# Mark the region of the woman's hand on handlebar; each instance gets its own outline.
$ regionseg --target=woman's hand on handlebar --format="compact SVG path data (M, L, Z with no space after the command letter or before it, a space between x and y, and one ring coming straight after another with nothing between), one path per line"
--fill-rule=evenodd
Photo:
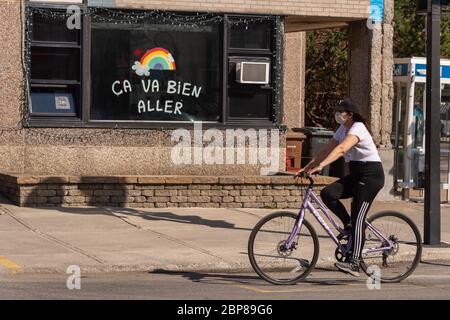
M318 172L323 170L323 169L320 165L314 168L310 168L306 167L299 170L297 172L295 175L295 177L309 178L315 173L317 174Z
M294 177L298 178L299 177L304 177L305 175L305 171L306 167L304 168L302 168L297 171Z
M306 178L310 177L310 174L307 172L312 169L307 169L306 167L304 168L303 168L297 171L297 173L295 175L296 178Z
M307 173L310 175L315 174L313 173L317 173L323 170L323 167L320 165L318 165L318 166L314 168L309 170Z

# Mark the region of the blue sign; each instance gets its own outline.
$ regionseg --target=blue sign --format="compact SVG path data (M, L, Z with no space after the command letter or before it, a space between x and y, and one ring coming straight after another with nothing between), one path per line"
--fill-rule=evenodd
M426 77L426 71L427 69L426 64L416 64L416 66L415 75L419 77ZM441 66L441 79L450 79L450 66Z
M408 74L408 64L394 64L393 72L393 76L396 77L407 76ZM415 67L415 76L420 77L426 77L426 71L427 69L426 64L416 64ZM442 65L441 66L441 79L450 79L450 66Z
M370 17L374 23L379 23L383 22L384 16L384 0L371 0L370 11Z

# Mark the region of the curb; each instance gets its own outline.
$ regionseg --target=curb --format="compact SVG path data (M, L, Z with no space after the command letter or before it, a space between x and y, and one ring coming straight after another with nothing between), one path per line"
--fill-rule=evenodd
M236 273L255 273L249 262L243 261L229 264L224 262L200 264L187 263L177 264L144 264L122 265L80 266L81 274L88 274L111 273L126 272L142 272L155 273L159 272L180 273L227 273L231 274ZM67 266L56 266L54 267L24 267L14 274L67 274ZM439 260L450 260L450 250L442 249L434 249L432 250L424 248L422 253L421 262L429 262ZM335 269L334 264L336 261L333 256L325 258L320 258L316 265L315 269ZM0 274L5 273L0 269ZM6 273L12 273L8 271Z

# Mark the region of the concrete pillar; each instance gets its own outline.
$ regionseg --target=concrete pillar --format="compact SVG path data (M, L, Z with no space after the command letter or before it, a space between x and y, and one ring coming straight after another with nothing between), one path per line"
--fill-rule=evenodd
M284 108L283 123L287 125L288 128L304 126L304 112L305 76L306 46L306 32L293 32L286 34L285 41L284 66Z
M393 55L393 44L394 28L393 24L394 14L394 0L385 0L385 22L383 25L383 48L382 52L383 60L382 86L381 117L381 137L380 146L383 146L387 148L392 148L391 138L393 115L393 100L394 96L393 75L394 56Z
M370 80L369 78L370 70L370 57L369 34L366 25L366 21L350 22L349 29L349 95L360 108L362 113L365 115L369 115L369 108Z
M23 47L22 38L22 17L24 9L20 0L14 1L0 0L0 84L0 171L7 172L21 172L23 169L24 149L23 145L24 141L24 130L22 130L22 126L23 94L24 90L23 86L24 76L22 63L23 59L22 51Z
M382 24L372 24L367 21L359 21L351 23L349 27L349 96L361 107L363 114L367 116L368 124L375 143L379 149L385 171L386 182L385 187L376 199L385 200L393 200L393 175L394 153L390 140L390 136L392 129L393 84L392 79L393 57L393 28L394 0L385 0L384 20Z

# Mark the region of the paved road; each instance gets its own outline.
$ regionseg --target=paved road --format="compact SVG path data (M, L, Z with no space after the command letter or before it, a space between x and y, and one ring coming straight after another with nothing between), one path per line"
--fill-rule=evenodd
M283 299L450 299L450 261L433 261L433 263L421 263L411 277L398 284L382 284L379 290L368 290L365 276L358 280L351 277L329 269L317 270L311 274L307 282L291 286L274 286L264 282L253 274L231 274L181 273L165 271L134 273L90 274L81 276L81 290L69 290L66 286L67 275L61 274L0 274L0 299L196 299L260 299L264 300Z

